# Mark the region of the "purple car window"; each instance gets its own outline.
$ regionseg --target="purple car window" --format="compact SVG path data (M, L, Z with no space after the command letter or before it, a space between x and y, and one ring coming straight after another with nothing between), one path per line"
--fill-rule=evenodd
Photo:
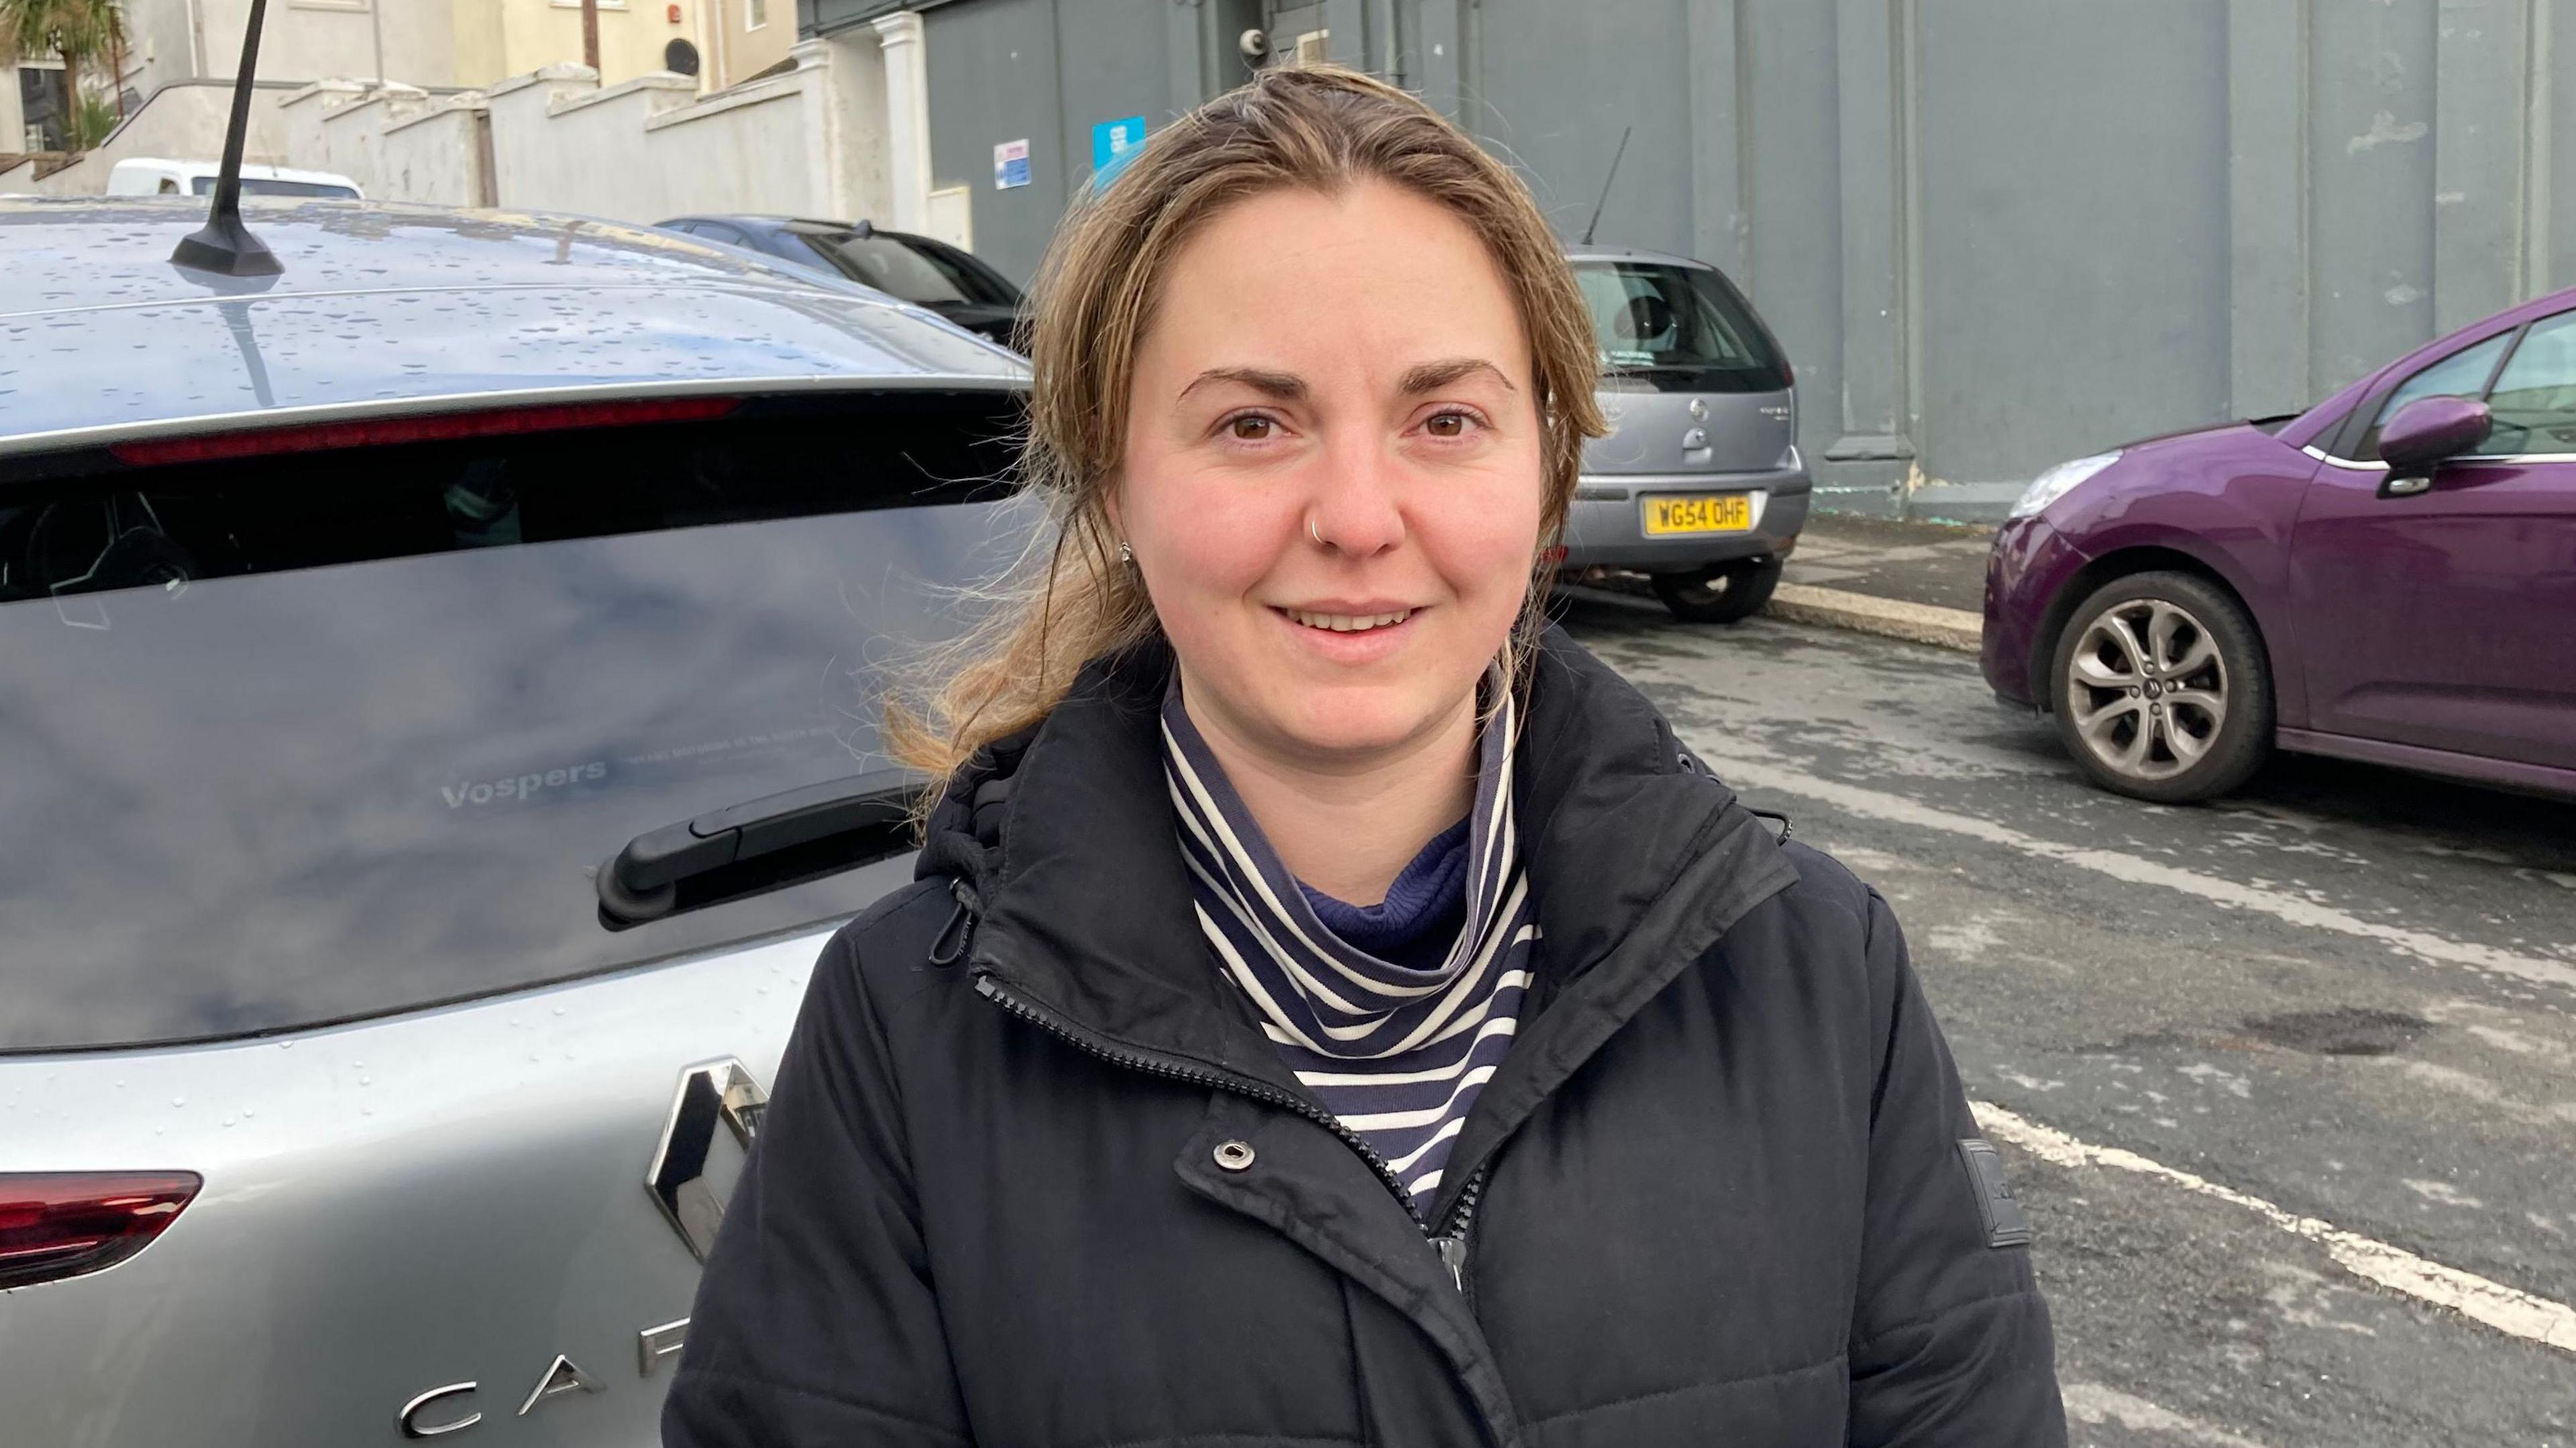
M2406 404L2428 396L2480 396L2513 334L2508 332L2454 353L2419 370L2388 395L2356 454L2358 460L2374 460L2379 457L2379 429Z
M2488 442L2477 451L2492 455L2576 453L2576 312L2566 312L2532 323L2496 381L2489 400L2494 420Z

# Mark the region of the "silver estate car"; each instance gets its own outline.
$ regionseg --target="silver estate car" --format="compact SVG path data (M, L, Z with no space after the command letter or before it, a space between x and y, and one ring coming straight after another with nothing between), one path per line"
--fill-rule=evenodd
M1793 374L1785 354L1743 296L1716 268L1684 258L1623 248L1584 247L1568 255L1592 315L1603 368L1599 399L1614 431L1588 444L1565 538L1565 570L1609 569L1644 573L1671 613L1688 621L1731 622L1753 614L1768 599L1806 518L1811 482L1797 447Z
M909 875L911 778L886 767L874 732L886 660L950 635L953 591L1014 559L1034 522L1001 485L1026 372L1018 358L913 306L650 230L589 221L317 201L246 208L284 275L222 279L168 261L203 202L0 203L0 1095L0 1443L29 1445L649 1444L705 1250L825 934Z

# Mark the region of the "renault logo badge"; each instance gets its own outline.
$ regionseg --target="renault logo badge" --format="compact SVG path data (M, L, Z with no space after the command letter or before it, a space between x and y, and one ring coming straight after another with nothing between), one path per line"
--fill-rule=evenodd
M705 1260L726 1206L724 1194L706 1179L707 1165L720 1121L746 1150L754 1142L766 1095L738 1059L726 1058L691 1066L682 1075L661 1140L645 1175L646 1189L696 1257Z
M1707 402L1701 397L1692 397L1687 405L1687 411L1693 421L1704 421L1708 413Z

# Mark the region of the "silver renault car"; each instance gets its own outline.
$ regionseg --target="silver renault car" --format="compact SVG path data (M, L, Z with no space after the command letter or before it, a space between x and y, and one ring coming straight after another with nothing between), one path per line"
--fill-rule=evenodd
M1745 298L1718 269L1686 258L1624 248L1583 247L1568 256L1592 315L1602 366L1600 402L1614 431L1588 444L1566 531L1564 569L1573 575L1596 569L1643 573L1674 616L1695 622L1732 622L1753 614L1768 599L1807 516L1811 481L1796 445L1796 403L1792 370L1784 352Z
M248 211L284 273L237 280L171 263L204 203L121 199L0 205L0 1251L0 1442L18 1446L651 1443L699 1268L819 947L833 926L909 876L912 780L879 756L875 728L887 660L950 635L955 592L1016 558L1033 520L1003 486L1026 373L1018 358L915 307L666 234L598 222L313 201Z

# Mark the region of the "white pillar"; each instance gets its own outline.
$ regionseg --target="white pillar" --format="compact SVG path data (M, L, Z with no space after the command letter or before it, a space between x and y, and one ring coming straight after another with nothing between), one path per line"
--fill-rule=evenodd
M928 102L922 20L917 12L905 11L871 20L883 54L885 73L886 142L888 149L893 230L921 231L928 223L931 171Z

